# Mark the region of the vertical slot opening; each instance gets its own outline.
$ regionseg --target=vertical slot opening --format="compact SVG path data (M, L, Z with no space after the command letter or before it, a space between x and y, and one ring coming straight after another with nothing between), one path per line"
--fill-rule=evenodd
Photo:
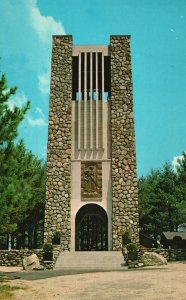
M106 56L104 58L104 97L105 99L106 97L108 98L103 100L107 101L110 97L110 86L111 82L110 67L110 57Z
M84 75L85 71L85 64L84 59L85 57L84 53L81 53L81 86L82 100L84 100L84 79L85 73Z
M87 53L87 100L90 100L90 53Z
M72 100L79 100L77 99L78 97L78 81L79 83L78 79L79 75L78 77L78 68L79 60L78 56L74 56L73 58L72 56Z

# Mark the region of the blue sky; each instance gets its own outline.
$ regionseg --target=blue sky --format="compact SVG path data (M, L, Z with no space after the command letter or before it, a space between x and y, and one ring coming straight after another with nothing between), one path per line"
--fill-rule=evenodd
M18 93L12 100L12 104L23 105L28 98L31 102L31 108L20 128L20 135L24 140L27 148L32 150L39 158L46 159L49 99L49 87L52 34L72 34L74 44L109 44L109 34L131 34L131 39L135 121L138 176L145 175L153 168L159 168L167 161L172 161L186 149L186 5L186 0L180 0L71 0L0 0L0 45L1 71L5 72L10 85L19 87Z

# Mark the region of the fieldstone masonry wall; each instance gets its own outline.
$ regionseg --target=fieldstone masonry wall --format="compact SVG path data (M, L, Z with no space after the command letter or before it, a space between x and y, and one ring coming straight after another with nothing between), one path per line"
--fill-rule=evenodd
M131 57L130 56L130 36L111 36L110 41L111 51L111 115L112 137L112 187L113 217L112 221L113 231L113 250L117 250L121 249L122 235L125 231L130 231L133 242L139 242L138 221L138 195L136 171L135 139L134 132L133 98L132 91Z
M34 255L35 253L38 257L41 265L42 264L43 266L43 253L42 249L28 250L29 249L17 250L12 249L14 250L0 250L0 266L22 266L22 262L23 258L29 256L34 253Z
M182 261L186 260L186 250L184 249L173 249L155 248L148 248L146 249L140 249L138 254L139 260L141 263L141 258L144 252L154 252L161 255L167 259L167 261Z
M52 57L51 84L50 91L50 115L48 139L47 168L46 193L45 224L45 242L51 242L53 233L57 230L61 230L61 242L62 250L70 250L70 239L71 231L70 218L71 184L71 119L72 85L72 36L53 36Z
M33 249L31 250L27 249L15 250L17 249L7 250L0 250L0 266L22 266L22 262L23 258L30 256L32 254L36 254L38 257L41 265L43 265L45 269L53 269L59 254L61 250L61 247L56 245L55 244L53 251L53 261L44 261L43 258L43 249Z

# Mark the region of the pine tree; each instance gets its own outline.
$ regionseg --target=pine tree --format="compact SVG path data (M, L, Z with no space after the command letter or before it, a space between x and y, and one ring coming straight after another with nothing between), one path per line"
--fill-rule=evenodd
M166 163L162 169L156 170L152 170L150 174L145 177L141 177L138 182L139 186L139 204L140 222L141 232L151 235L155 238L159 235L164 231L177 231L179 224L186 222L186 156L184 153L183 157L185 157L177 163L179 163L176 173L170 164Z
M8 234L15 234L20 247L24 246L25 240L25 232L31 232L30 237L31 239L30 246L32 246L34 238L34 233L39 223L44 217L45 181L45 165L33 155L31 151L27 151L22 140L15 144L15 140L18 135L18 127L28 110L30 105L29 100L23 108L15 107L10 109L9 101L16 92L16 87L12 88L8 87L5 75L2 75L0 81L0 208L0 237L5 238Z
M6 77L3 73L0 79L0 208L1 206L0 215L1 224L0 229L0 235L7 231L8 232L15 230L15 224L10 221L13 213L12 211L11 196L15 188L15 184L10 178L9 166L14 162L10 159L13 149L13 143L18 134L18 127L24 116L29 108L30 103L28 101L25 106L26 107L21 108L15 107L11 110L9 105L11 97L16 94L17 87L9 88L7 82Z
M24 117L30 106L30 102L28 100L26 104L23 108L16 107L16 106L11 110L9 105L11 97L16 94L17 87L9 88L6 77L3 73L0 79L0 148L5 147L10 143L14 141L18 134L18 127L21 122L24 118Z
M182 223L186 224L186 152L183 152L182 156L184 157L182 159L178 159L178 164L176 169L177 179L177 197L179 201L178 206L178 207L180 214L180 223Z

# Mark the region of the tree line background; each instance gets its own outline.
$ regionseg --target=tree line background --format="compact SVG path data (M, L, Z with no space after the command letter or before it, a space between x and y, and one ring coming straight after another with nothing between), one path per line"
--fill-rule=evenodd
M18 140L18 128L30 107L29 100L24 107L20 108L16 106L12 108L10 105L11 98L16 94L17 87L10 88L7 83L6 77L3 73L0 78L0 248L5 248L9 247L16 248L35 248L42 247L43 239L43 232L44 220L46 165L31 152L26 149L23 140ZM150 174L139 179L139 202L140 224L140 231L152 237L156 238L164 231L177 231L179 225L186 222L186 153L183 153L183 159L179 160L175 171L171 164L166 163L160 170L152 170Z

